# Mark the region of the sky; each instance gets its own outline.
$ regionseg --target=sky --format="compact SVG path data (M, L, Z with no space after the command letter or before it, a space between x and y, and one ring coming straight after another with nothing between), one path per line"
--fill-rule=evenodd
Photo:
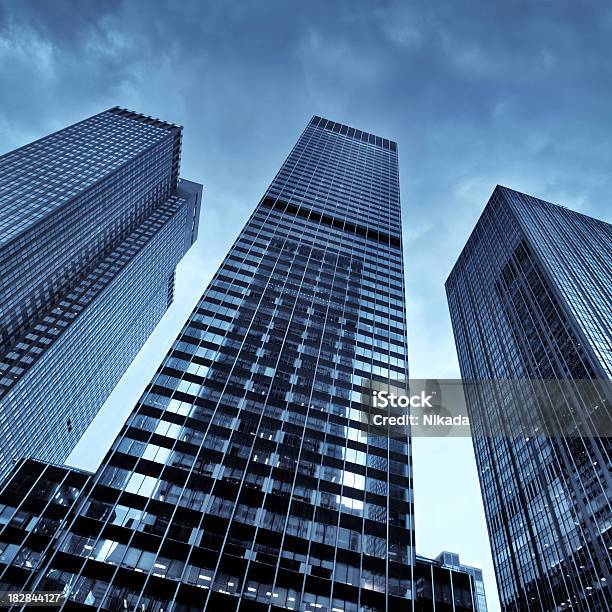
M115 105L184 125L181 176L204 184L205 191L199 240L178 268L175 302L68 461L74 465L94 470L234 239L313 113L398 141L405 252L410 370L414 378L459 376L443 283L492 191L498 183L609 221L612 190L612 5L606 0L471 0L289 2L271 0L219 2L0 0L0 154ZM417 552L433 557L444 549L459 553L463 562L483 567L490 610L499 610L471 442L467 439L439 440L415 439L414 448Z

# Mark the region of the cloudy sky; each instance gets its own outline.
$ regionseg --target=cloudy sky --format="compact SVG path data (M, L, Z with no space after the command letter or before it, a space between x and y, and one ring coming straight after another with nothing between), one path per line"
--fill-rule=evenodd
M435 0L392 2L189 2L0 0L0 154L116 104L185 126L182 175L206 185L200 240L179 267L177 300L70 460L76 465L93 469L265 188L310 117L315 113L399 141L404 228L411 369L413 377L455 377L458 371L442 283L497 182L601 218L609 218L612 189L612 4L595 0ZM444 548L459 552L463 561L484 567L491 610L497 610L495 588L470 441L415 440L417 549L430 556Z

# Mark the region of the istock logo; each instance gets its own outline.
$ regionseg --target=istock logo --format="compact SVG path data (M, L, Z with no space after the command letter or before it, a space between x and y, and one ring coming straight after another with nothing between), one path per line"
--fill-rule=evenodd
M377 408L385 408L389 407L396 408L405 408L409 407L416 408L434 408L431 402L433 398L433 394L427 395L425 391L421 391L420 394L407 396L408 395L399 395L385 391L373 391L373 406Z

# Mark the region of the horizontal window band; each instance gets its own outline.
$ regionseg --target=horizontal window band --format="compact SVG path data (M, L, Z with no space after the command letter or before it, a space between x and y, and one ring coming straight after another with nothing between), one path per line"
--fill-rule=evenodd
M266 207L297 216L312 221L322 223L334 228L385 244L397 247L401 247L401 238L391 235L324 214L309 208L299 205L286 202L282 200L264 197L260 204Z
M309 124L333 131L367 143L376 145L388 150L397 151L397 146L396 142L359 130L346 125L337 123L314 115Z

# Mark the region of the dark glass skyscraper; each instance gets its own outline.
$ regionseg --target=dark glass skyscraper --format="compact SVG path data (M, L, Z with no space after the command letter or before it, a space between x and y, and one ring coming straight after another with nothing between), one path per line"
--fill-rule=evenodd
M504 610L609 610L611 606L612 529L611 438L606 436L611 422L609 384L612 371L612 225L506 188L497 187L450 275L446 286L462 378L498 380L496 397L469 393L467 400L473 429L475 452L501 602ZM564 424L558 435L521 435L519 430L499 436L498 423L526 422L513 417L542 409L542 398L534 401L532 396L516 398L505 381L572 379L572 385L549 384L544 388L552 393L543 407L550 420Z
M46 537L37 537L22 505L16 508L14 490L25 477L14 477L0 496L6 526L0 535L0 583L32 589L63 589L71 597L64 609L146 610L151 611L288 610L350 612L406 610L412 608L414 550L410 439L368 435L361 412L373 381L408 380L397 150L394 142L315 116L306 128L222 264L99 469L89 480L74 475L69 495L62 486L68 472L30 462L21 465L34 480L50 469L43 507L73 504L61 529Z
M196 238L202 186L178 179L182 128L115 107L0 157L0 476L16 458L28 455L59 463L65 459L172 301L175 266Z

